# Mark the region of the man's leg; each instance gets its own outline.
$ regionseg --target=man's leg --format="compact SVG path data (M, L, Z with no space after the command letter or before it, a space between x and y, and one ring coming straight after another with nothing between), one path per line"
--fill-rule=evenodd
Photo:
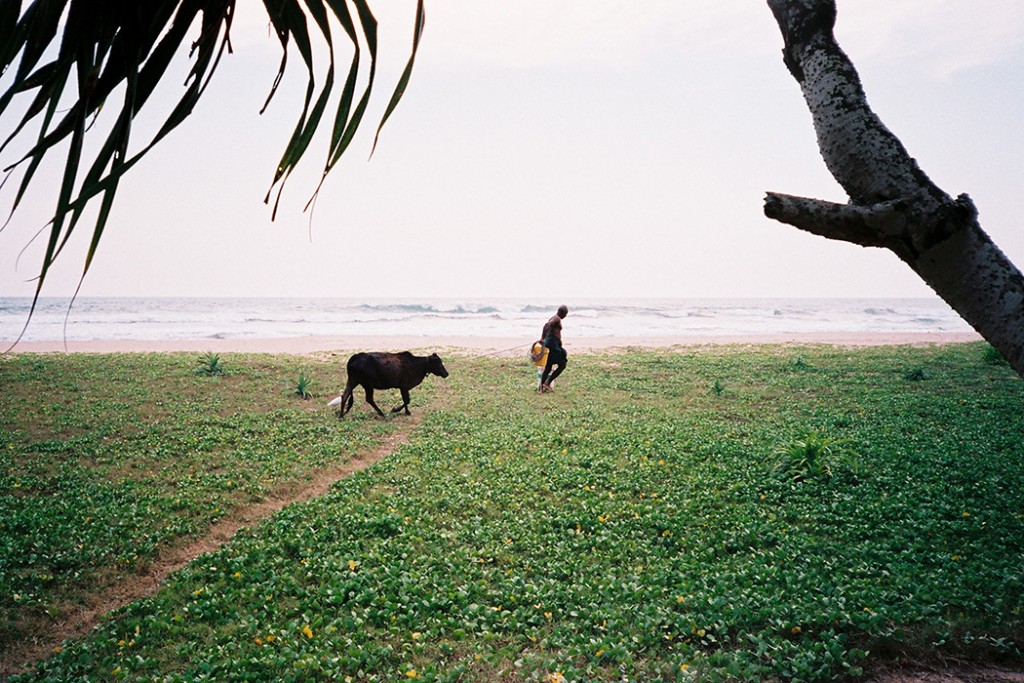
M548 378L547 383L549 385L560 375L565 368L567 361L563 359L560 363L558 363L553 371Z
M538 390L543 392L546 388L550 389L549 384L550 382L549 375L551 375L555 359L554 358L554 354L549 352L548 359L543 372Z

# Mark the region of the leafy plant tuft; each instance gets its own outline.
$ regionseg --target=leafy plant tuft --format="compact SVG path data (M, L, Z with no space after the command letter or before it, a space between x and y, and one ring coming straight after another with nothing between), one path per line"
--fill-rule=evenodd
M983 351L983 359L986 363L994 365L1008 365L1008 362L999 350L988 344Z
M842 446L844 441L825 436L815 432L810 432L805 436L788 445L781 447L778 451L779 458L775 467L775 472L797 481L821 478L831 478L835 470L841 466L852 467L855 463L856 453Z
M293 394L305 400L311 399L312 395L309 389L312 382L311 378L304 372L300 372L295 387Z
M218 376L224 374L224 369L219 355L209 352L198 359L199 368L197 374L209 376Z
M928 379L930 376L927 370L923 367L919 367L905 372L904 375L904 379L911 381L922 381Z

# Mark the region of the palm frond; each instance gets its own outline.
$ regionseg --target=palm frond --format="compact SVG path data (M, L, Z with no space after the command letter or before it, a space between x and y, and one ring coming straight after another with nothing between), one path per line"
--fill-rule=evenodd
M115 0L99 3L88 0L35 0L22 9L20 0L0 0L0 73L7 74L18 59L9 87L0 94L0 121L16 98L31 97L23 114L0 145L0 155L37 125L27 152L4 168L4 183L17 169L23 172L2 231L20 205L44 158L66 145L64 169L52 217L46 228L48 236L29 315L30 319L50 269L79 224L85 209L98 197L100 204L82 274L86 276L100 243L121 178L159 142L191 115L226 50L231 51L230 34L236 0ZM334 167L360 125L374 83L377 52L377 22L366 0L264 0L264 6L282 49L282 60L266 102L272 100L286 68L289 48L294 45L304 63L308 80L300 116L275 172L266 201L277 187L273 218L285 183L307 150L329 104L334 84L335 58L331 16L340 24L353 48L352 59L337 106L323 178ZM166 80L172 59L185 48L185 38L198 22L200 33L188 50L193 62L184 91L152 139L133 155L129 153L133 122L159 84ZM97 114L114 91L123 86L125 99L103 144L90 162L82 158L86 137ZM423 2L419 0L412 54L378 129L391 114L405 90L423 27ZM312 38L317 33L329 47L328 71L320 89L316 87ZM353 109L364 43L369 53L369 76L362 97ZM71 106L61 100L71 92Z

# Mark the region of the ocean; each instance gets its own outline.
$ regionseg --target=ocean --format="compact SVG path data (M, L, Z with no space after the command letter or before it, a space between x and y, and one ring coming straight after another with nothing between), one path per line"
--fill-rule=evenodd
M254 339L317 336L376 336L535 337L562 300L476 299L198 298L78 298L71 306L68 298L41 298L21 340L27 341L150 340L197 339ZM565 324L567 337L649 337L840 332L920 333L925 332L971 332L971 328L939 298L847 299L762 299L605 299L565 301L571 310ZM32 300L20 297L0 297L0 340L13 341L22 333Z

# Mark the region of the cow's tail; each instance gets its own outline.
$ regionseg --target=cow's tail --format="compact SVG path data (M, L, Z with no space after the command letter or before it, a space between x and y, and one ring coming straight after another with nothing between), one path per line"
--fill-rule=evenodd
M353 392L356 382L348 381L343 393L342 392L339 408L339 418L344 416L352 407L354 401Z

